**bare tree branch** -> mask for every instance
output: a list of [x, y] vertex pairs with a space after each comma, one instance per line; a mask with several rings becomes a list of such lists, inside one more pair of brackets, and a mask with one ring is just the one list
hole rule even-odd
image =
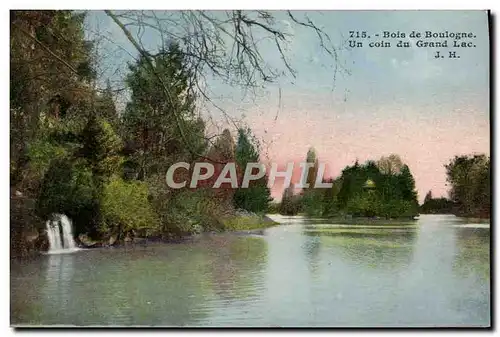
[[[134, 46], [138, 51], [143, 56], [151, 70], [155, 75], [162, 86], [163, 91], [165, 95], [171, 106], [175, 107], [173, 99], [170, 92], [167, 87], [162, 78], [157, 72], [154, 66], [151, 61], [149, 56], [133, 37], [127, 29], [115, 15], [109, 10], [105, 10], [106, 14], [120, 27], [128, 39]], [[180, 135], [188, 149], [191, 154], [200, 158], [209, 160], [213, 162], [217, 162], [212, 159], [205, 156], [197, 153], [191, 148], [190, 143], [187, 139], [180, 118], [174, 108], [172, 112], [173, 113]]]

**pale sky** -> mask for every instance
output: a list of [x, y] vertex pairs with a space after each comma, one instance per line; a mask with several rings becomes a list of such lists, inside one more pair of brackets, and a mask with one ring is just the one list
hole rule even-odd
[[[444, 196], [447, 192], [444, 164], [456, 155], [477, 152], [489, 154], [490, 141], [489, 122], [489, 43], [487, 13], [483, 11], [323, 11], [306, 14], [329, 35], [336, 46], [349, 38], [349, 30], [366, 31], [371, 35], [386, 30], [395, 32], [428, 31], [473, 32], [476, 36], [475, 42], [476, 48], [460, 49], [460, 59], [433, 59], [434, 51], [426, 48], [361, 48], [339, 50], [341, 62], [350, 73], [338, 73], [334, 80], [333, 62], [320, 48], [314, 32], [292, 25], [283, 12], [276, 12], [276, 17], [292, 36], [286, 53], [297, 73], [297, 78], [284, 77], [276, 84], [265, 86], [254, 99], [242, 101], [241, 90], [216, 82], [209, 84], [218, 104], [236, 117], [243, 117], [264, 144], [269, 159], [281, 163], [304, 160], [309, 147], [315, 147], [320, 161], [327, 163], [329, 175], [338, 176], [345, 165], [352, 165], [357, 159], [361, 162], [393, 153], [399, 154], [414, 175], [420, 202], [430, 189], [434, 196]], [[106, 77], [117, 78], [116, 68], [128, 61], [137, 53], [116, 25], [102, 12], [92, 12], [88, 18], [89, 35], [98, 30], [105, 31], [109, 39], [102, 42], [104, 50], [113, 51], [112, 57], [106, 59]], [[142, 39], [151, 50], [161, 44], [156, 34], [146, 29]], [[270, 64], [280, 65], [279, 55], [272, 48], [263, 48], [262, 55]], [[279, 198], [283, 190], [275, 188], [272, 196]], [[214, 108], [207, 107], [216, 119], [218, 115]], [[304, 12], [295, 12], [302, 19]], [[281, 89], [281, 103], [278, 97]]]

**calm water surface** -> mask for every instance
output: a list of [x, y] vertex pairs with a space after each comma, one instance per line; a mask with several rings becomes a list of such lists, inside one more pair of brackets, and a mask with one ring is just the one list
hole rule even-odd
[[292, 217], [279, 217], [283, 224], [266, 230], [262, 235], [206, 235], [180, 244], [154, 244], [124, 248], [85, 250], [70, 254], [46, 255], [27, 261], [16, 260], [11, 263], [11, 325], [107, 325], [202, 326], [314, 326], [343, 327], [406, 326], [490, 326], [490, 296], [489, 229], [484, 226], [466, 226], [467, 222], [453, 216], [427, 215], [421, 216], [414, 226], [383, 228], [329, 225], [327, 220]]

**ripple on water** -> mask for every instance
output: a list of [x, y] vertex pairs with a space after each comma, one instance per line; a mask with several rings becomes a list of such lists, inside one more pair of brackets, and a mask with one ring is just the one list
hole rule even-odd
[[452, 225], [452, 227], [467, 228], [471, 228], [486, 229], [490, 229], [490, 224], [482, 223], [479, 223], [475, 224], [460, 224]]
[[489, 321], [489, 270], [489, 230], [452, 228], [459, 221], [454, 218], [426, 216], [418, 220], [418, 227], [390, 228], [328, 226], [326, 219], [313, 222], [297, 217], [291, 218], [289, 224], [268, 228], [262, 237], [230, 235], [214, 235], [176, 244], [147, 245], [143, 247], [83, 250], [73, 254], [44, 255], [34, 260], [15, 263], [11, 270], [11, 324], [127, 326], [367, 326], [487, 325]]

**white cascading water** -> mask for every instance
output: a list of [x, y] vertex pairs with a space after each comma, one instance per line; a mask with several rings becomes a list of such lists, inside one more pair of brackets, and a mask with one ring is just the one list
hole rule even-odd
[[50, 245], [49, 252], [50, 254], [57, 253], [68, 252], [76, 250], [76, 245], [73, 238], [72, 229], [72, 224], [69, 218], [63, 214], [55, 214], [52, 216], [52, 220], [48, 220], [46, 224], [47, 231]]

